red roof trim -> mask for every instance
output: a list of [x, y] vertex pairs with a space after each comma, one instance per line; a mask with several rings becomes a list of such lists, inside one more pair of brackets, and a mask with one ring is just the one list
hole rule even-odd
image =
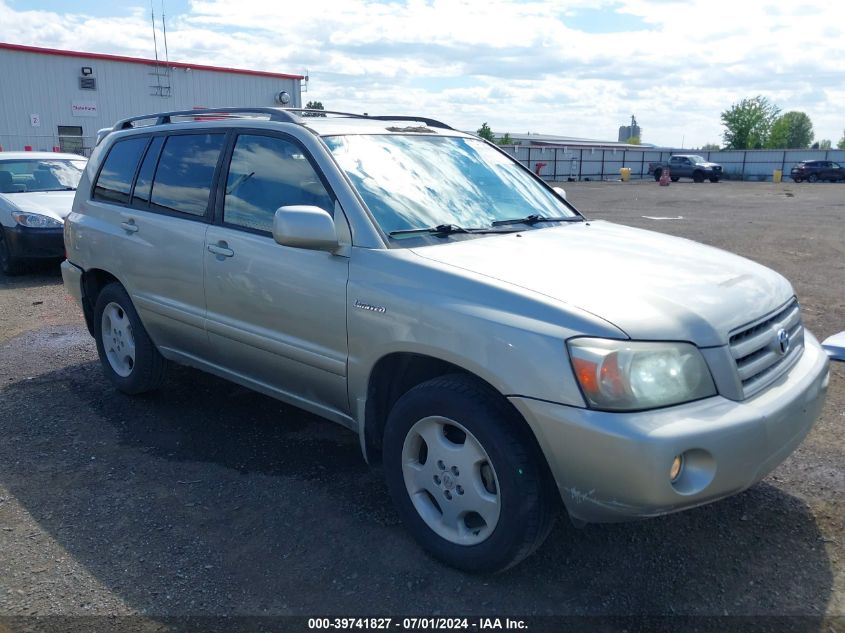
[[[82, 52], [22, 45], [0, 42], [0, 49], [40, 54], [103, 60], [140, 64], [163, 64], [166, 62], [142, 58], [96, 53]], [[299, 75], [242, 69], [169, 61], [166, 65], [171, 67], [218, 72], [270, 77], [286, 79], [303, 80], [305, 76]]]

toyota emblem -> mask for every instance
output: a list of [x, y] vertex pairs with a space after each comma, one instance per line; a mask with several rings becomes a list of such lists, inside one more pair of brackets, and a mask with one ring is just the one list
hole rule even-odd
[[777, 331], [776, 337], [776, 341], [778, 349], [781, 355], [786, 355], [789, 350], [790, 346], [790, 338], [788, 332], [782, 328]]

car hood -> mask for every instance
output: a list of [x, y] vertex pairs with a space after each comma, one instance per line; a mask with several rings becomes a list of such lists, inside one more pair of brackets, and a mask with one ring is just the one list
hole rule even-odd
[[710, 162], [700, 162], [702, 163], [697, 163], [697, 166], [701, 166], [707, 168], [711, 168], [720, 167], [722, 166], [718, 163]]
[[614, 324], [633, 339], [691, 341], [702, 347], [727, 344], [730, 331], [780, 307], [794, 295], [788, 281], [775, 271], [736, 255], [681, 238], [601, 221], [589, 221], [493, 237], [472, 239], [412, 249], [419, 256], [533, 291], [586, 311]]
[[49, 192], [26, 192], [6, 194], [0, 194], [9, 203], [21, 211], [40, 214], [61, 221], [68, 216], [72, 208], [75, 191], [51, 191]]

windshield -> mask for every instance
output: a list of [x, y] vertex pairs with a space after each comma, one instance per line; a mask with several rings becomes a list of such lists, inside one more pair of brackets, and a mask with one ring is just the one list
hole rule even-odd
[[24, 159], [16, 160], [0, 161], [0, 193], [14, 193], [76, 190], [86, 164], [84, 159], [77, 160], [67, 159]]
[[575, 212], [533, 178], [517, 163], [480, 140], [470, 138], [397, 135], [352, 135], [328, 137], [324, 139], [342, 169], [346, 172], [384, 233], [443, 225], [455, 225], [466, 228], [491, 228], [493, 221], [525, 217], [532, 214], [548, 217], [577, 217]]
[[702, 163], [707, 162], [704, 158], [704, 157], [697, 155], [690, 155], [689, 157], [693, 163]]

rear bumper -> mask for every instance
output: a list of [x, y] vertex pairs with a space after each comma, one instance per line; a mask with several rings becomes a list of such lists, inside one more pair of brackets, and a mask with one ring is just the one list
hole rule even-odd
[[67, 293], [71, 295], [84, 314], [87, 327], [92, 336], [94, 335], [93, 326], [92, 306], [86, 301], [83, 288], [83, 270], [66, 259], [61, 264], [61, 270], [64, 286]]
[[19, 226], [4, 228], [4, 236], [12, 257], [22, 259], [56, 259], [63, 258], [65, 254], [63, 235], [63, 228], [56, 228], [38, 229]]
[[[670, 513], [713, 501], [744, 490], [764, 477], [798, 447], [820, 413], [829, 379], [828, 360], [817, 340], [807, 331], [803, 357], [773, 385], [749, 400], [738, 402], [718, 396], [693, 403], [648, 412], [626, 413], [605, 413], [523, 398], [510, 398], [533, 429], [550, 466], [565, 505], [574, 518], [589, 522], [621, 521]], [[675, 483], [670, 481], [669, 470], [676, 455], [684, 455], [684, 469]]]
[[79, 307], [83, 309], [82, 294], [82, 278], [83, 270], [65, 259], [60, 266], [65, 289], [74, 299]]

